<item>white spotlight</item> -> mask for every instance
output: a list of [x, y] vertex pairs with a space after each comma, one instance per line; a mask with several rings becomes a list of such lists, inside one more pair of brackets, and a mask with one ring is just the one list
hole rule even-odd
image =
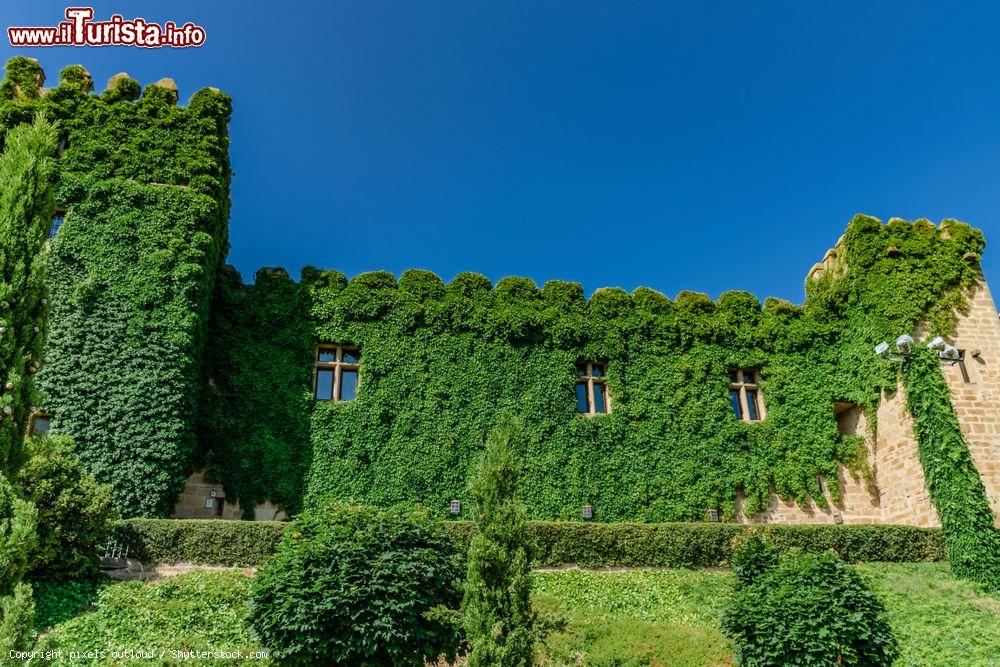
[[951, 361], [955, 361], [960, 360], [961, 356], [957, 348], [948, 344], [939, 354], [941, 359]]
[[895, 341], [896, 348], [899, 353], [905, 355], [909, 353], [914, 343], [913, 337], [904, 334], [898, 337]]
[[946, 347], [946, 342], [941, 336], [937, 336], [928, 343], [927, 347], [932, 350], [941, 351]]
[[885, 359], [889, 356], [890, 352], [890, 347], [888, 342], [882, 342], [875, 346], [875, 352], [880, 359]]

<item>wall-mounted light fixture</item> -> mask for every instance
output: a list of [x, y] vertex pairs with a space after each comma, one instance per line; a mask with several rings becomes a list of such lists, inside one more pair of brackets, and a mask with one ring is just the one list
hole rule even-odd
[[957, 362], [961, 359], [961, 355], [958, 349], [954, 346], [948, 344], [939, 354], [940, 358], [945, 361], [952, 362]]
[[[874, 349], [877, 356], [884, 361], [897, 362], [901, 361], [912, 352], [915, 342], [911, 336], [904, 334], [895, 339], [895, 351], [892, 350], [890, 344], [884, 341], [876, 345]], [[929, 350], [938, 352], [939, 357], [943, 362], [954, 364], [961, 360], [961, 355], [955, 346], [950, 345], [940, 336], [936, 336], [926, 344]]]
[[593, 509], [591, 505], [587, 504], [582, 507], [582, 516], [584, 520], [589, 520], [593, 518]]
[[204, 506], [206, 509], [210, 509], [214, 507], [214, 502], [213, 498], [209, 497], [205, 499], [205, 502]]
[[456, 499], [450, 500], [450, 506], [449, 510], [451, 515], [456, 516], [461, 513], [461, 501]]
[[717, 509], [712, 508], [707, 510], [707, 517], [709, 522], [719, 522], [719, 513]]

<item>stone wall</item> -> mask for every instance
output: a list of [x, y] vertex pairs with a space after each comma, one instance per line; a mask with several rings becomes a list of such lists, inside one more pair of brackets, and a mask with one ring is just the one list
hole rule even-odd
[[[183, 519], [232, 519], [237, 520], [242, 518], [242, 509], [238, 503], [227, 502], [224, 487], [220, 484], [206, 481], [202, 471], [197, 471], [188, 478], [184, 491], [179, 496], [170, 518]], [[289, 517], [269, 501], [254, 507], [254, 520], [260, 521], [269, 520], [287, 521]]]
[[[877, 413], [877, 435], [874, 443], [868, 438], [869, 456], [877, 487], [870, 492], [862, 480], [853, 479], [841, 465], [839, 474], [842, 502], [833, 506], [827, 491], [827, 508], [812, 502], [805, 508], [773, 496], [767, 511], [748, 517], [738, 513], [738, 522], [792, 524], [815, 523], [881, 523], [939, 527], [940, 522], [926, 488], [911, 417], [905, 408], [905, 395], [901, 386], [895, 392], [884, 392]], [[1000, 318], [985, 278], [980, 274], [980, 281], [968, 294], [968, 310], [958, 316], [954, 336], [948, 341], [964, 353], [964, 361], [943, 367], [962, 430], [987, 491], [996, 522], [1000, 526], [1000, 376]], [[865, 435], [867, 431], [863, 413], [857, 408], [848, 407], [837, 417], [844, 434]], [[925, 336], [918, 330], [918, 341]]]
[[953, 403], [965, 438], [969, 445], [971, 454], [983, 480], [995, 518], [1000, 526], [1000, 321], [995, 303], [985, 279], [981, 277], [978, 287], [970, 293], [968, 312], [959, 315], [953, 344], [966, 355], [963, 363], [946, 367], [945, 374], [951, 391]]

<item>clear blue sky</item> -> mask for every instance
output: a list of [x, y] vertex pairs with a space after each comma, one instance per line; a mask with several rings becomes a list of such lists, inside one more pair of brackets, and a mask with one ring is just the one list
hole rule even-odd
[[[757, 2], [411, 1], [348, 2], [202, 2], [95, 2], [100, 20], [116, 12], [157, 22], [191, 20], [207, 29], [207, 43], [198, 49], [66, 48], [20, 50], [40, 60], [53, 83], [63, 65], [83, 63], [102, 90], [109, 75], [124, 70], [145, 84], [170, 75], [181, 89], [182, 104], [200, 87], [214, 85], [233, 96], [231, 258], [247, 279], [261, 266], [286, 266], [294, 276], [304, 264], [338, 269], [349, 275], [377, 269], [427, 268], [447, 279], [466, 269], [498, 279], [506, 275], [581, 281], [588, 293], [600, 286], [653, 287], [672, 297], [685, 288], [717, 295], [735, 288], [802, 301], [804, 276], [858, 211], [887, 218], [965, 219], [1000, 244], [1000, 5], [933, 2]], [[55, 25], [66, 2], [5, 2], [4, 25]], [[1000, 253], [986, 251], [986, 276], [1000, 286]], [[14, 53], [3, 35], [2, 59]]]

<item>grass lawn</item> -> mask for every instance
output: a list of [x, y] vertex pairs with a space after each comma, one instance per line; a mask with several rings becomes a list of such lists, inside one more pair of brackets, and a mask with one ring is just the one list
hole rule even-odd
[[[538, 572], [536, 583], [536, 607], [547, 617], [562, 617], [566, 626], [552, 634], [540, 649], [540, 665], [634, 666], [728, 665], [732, 655], [718, 629], [718, 618], [732, 584], [732, 576], [720, 570], [667, 570], [599, 571], [566, 570]], [[239, 572], [195, 572], [149, 584], [134, 582], [109, 584], [83, 593], [75, 589], [68, 604], [61, 601], [57, 587], [39, 588], [39, 607], [60, 612], [40, 615], [38, 649], [109, 651], [140, 648], [166, 652], [158, 661], [113, 661], [107, 658], [64, 660], [46, 664], [76, 665], [189, 664], [193, 662], [171, 659], [170, 650], [188, 649], [250, 653], [259, 649], [244, 623], [248, 578]], [[952, 578], [945, 564], [867, 564], [858, 566], [884, 601], [904, 652], [898, 665], [1000, 665], [1000, 598], [979, 594], [972, 585]], [[199, 665], [270, 664], [263, 660], [196, 660]], [[77, 613], [89, 601], [91, 610]]]

